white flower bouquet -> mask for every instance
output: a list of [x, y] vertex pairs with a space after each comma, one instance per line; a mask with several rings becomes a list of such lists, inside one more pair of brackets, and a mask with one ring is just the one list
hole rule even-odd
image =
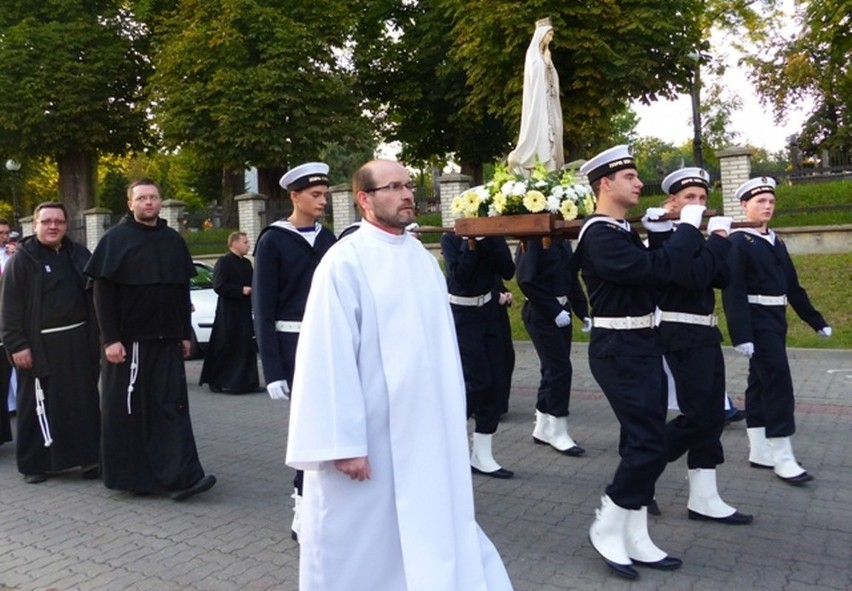
[[464, 218], [546, 213], [560, 216], [564, 221], [571, 221], [581, 216], [585, 217], [594, 213], [595, 199], [591, 189], [585, 185], [574, 182], [573, 176], [570, 171], [546, 171], [542, 164], [537, 164], [528, 177], [509, 171], [505, 165], [498, 165], [491, 180], [485, 184], [471, 188], [454, 198], [451, 204], [451, 211], [455, 216]]

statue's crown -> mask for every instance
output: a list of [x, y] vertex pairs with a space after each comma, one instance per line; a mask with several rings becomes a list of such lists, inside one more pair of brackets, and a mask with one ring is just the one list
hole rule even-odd
[[541, 27], [550, 27], [552, 26], [551, 19], [550, 17], [546, 17], [536, 21], [535, 26], [536, 24], [536, 28]]

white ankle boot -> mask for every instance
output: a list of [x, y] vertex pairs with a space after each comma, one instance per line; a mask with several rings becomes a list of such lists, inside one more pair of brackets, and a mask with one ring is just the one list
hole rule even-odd
[[798, 463], [793, 453], [791, 439], [790, 437], [781, 437], [779, 438], [767, 438], [768, 446], [771, 452], [775, 474], [783, 480], [789, 483], [798, 485], [813, 479]]
[[772, 468], [774, 464], [765, 433], [765, 427], [754, 427], [752, 428], [747, 428], [747, 434], [749, 441], [749, 460], [752, 467], [759, 468]]
[[533, 439], [536, 444], [548, 444], [561, 453], [571, 456], [578, 456], [583, 454], [585, 450], [579, 446], [575, 442], [568, 432], [567, 421], [567, 417], [556, 417], [546, 413], [542, 413], [536, 410], [536, 425], [533, 432]]
[[744, 525], [752, 522], [752, 516], [739, 513], [736, 509], [723, 501], [718, 493], [715, 469], [692, 469], [688, 470], [689, 484], [688, 517], [693, 520], [706, 520], [735, 525]]
[[632, 566], [632, 562], [628, 554], [626, 542], [626, 535], [627, 521], [630, 511], [616, 504], [605, 494], [601, 499], [601, 507], [596, 510], [596, 518], [589, 530], [589, 538], [594, 548], [608, 565], [618, 574], [626, 578], [634, 579], [639, 575]]
[[503, 479], [512, 477], [514, 473], [504, 469], [494, 460], [492, 450], [492, 444], [493, 434], [483, 434], [474, 432], [471, 459], [471, 466], [474, 472], [494, 477]]
[[683, 564], [680, 559], [670, 557], [662, 550], [654, 544], [649, 535], [647, 521], [647, 507], [643, 506], [638, 510], [630, 510], [626, 522], [626, 546], [629, 558], [637, 564], [662, 570], [673, 570], [678, 568]]

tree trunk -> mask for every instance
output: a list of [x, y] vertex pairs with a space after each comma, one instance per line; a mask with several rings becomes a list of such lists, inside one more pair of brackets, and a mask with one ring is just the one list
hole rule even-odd
[[472, 182], [472, 186], [475, 186], [483, 184], [483, 163], [474, 163], [460, 162], [460, 168], [461, 174], [469, 175], [473, 178]]
[[96, 154], [91, 152], [68, 152], [57, 156], [59, 195], [59, 201], [64, 204], [67, 211], [68, 223], [68, 231], [72, 238], [80, 240], [78, 229], [83, 225], [83, 212], [94, 205], [97, 159]]
[[222, 208], [222, 214], [221, 225], [225, 228], [237, 228], [239, 225], [238, 213], [234, 197], [245, 193], [245, 176], [243, 170], [235, 171], [223, 169], [222, 174], [222, 191], [220, 204]]
[[258, 189], [259, 193], [268, 197], [267, 208], [267, 218], [270, 223], [283, 217], [286, 217], [292, 213], [292, 205], [289, 198], [289, 193], [280, 187], [279, 180], [284, 173], [281, 169], [275, 168], [258, 168]]

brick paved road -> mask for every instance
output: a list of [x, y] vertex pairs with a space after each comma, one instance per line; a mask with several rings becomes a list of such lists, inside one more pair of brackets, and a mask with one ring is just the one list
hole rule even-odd
[[[587, 449], [586, 457], [569, 459], [530, 441], [537, 371], [536, 359], [528, 343], [518, 343], [518, 362], [510, 411], [495, 439], [495, 456], [517, 476], [506, 482], [475, 476], [478, 520], [501, 552], [517, 591], [557, 591], [573, 589], [770, 589], [775, 590], [852, 589], [852, 351], [790, 351], [798, 397], [796, 453], [817, 480], [801, 489], [782, 484], [770, 472], [748, 468], [745, 427], [741, 422], [725, 429], [724, 440], [728, 461], [719, 471], [720, 488], [725, 499], [756, 518], [751, 527], [728, 527], [686, 519], [687, 482], [685, 462], [670, 466], [659, 481], [657, 495], [664, 516], [651, 519], [651, 534], [658, 545], [685, 560], [683, 569], [670, 573], [642, 570], [640, 580], [629, 584], [610, 575], [585, 538], [596, 506], [616, 464], [617, 431], [614, 417], [590, 375], [583, 345], [575, 346], [575, 380], [570, 421], [574, 437]], [[261, 394], [236, 397], [211, 393], [193, 386], [190, 390], [193, 419], [202, 462], [220, 481], [209, 493], [179, 504], [163, 497], [139, 497], [107, 490], [98, 482], [80, 480], [78, 473], [63, 474], [38, 485], [25, 485], [15, 469], [14, 444], [0, 445], [0, 591], [19, 590], [295, 590], [299, 549], [289, 538], [291, 471], [283, 465], [288, 407]], [[735, 395], [742, 390], [746, 363], [727, 350], [729, 388]], [[190, 384], [196, 383], [201, 362], [188, 363]]]

